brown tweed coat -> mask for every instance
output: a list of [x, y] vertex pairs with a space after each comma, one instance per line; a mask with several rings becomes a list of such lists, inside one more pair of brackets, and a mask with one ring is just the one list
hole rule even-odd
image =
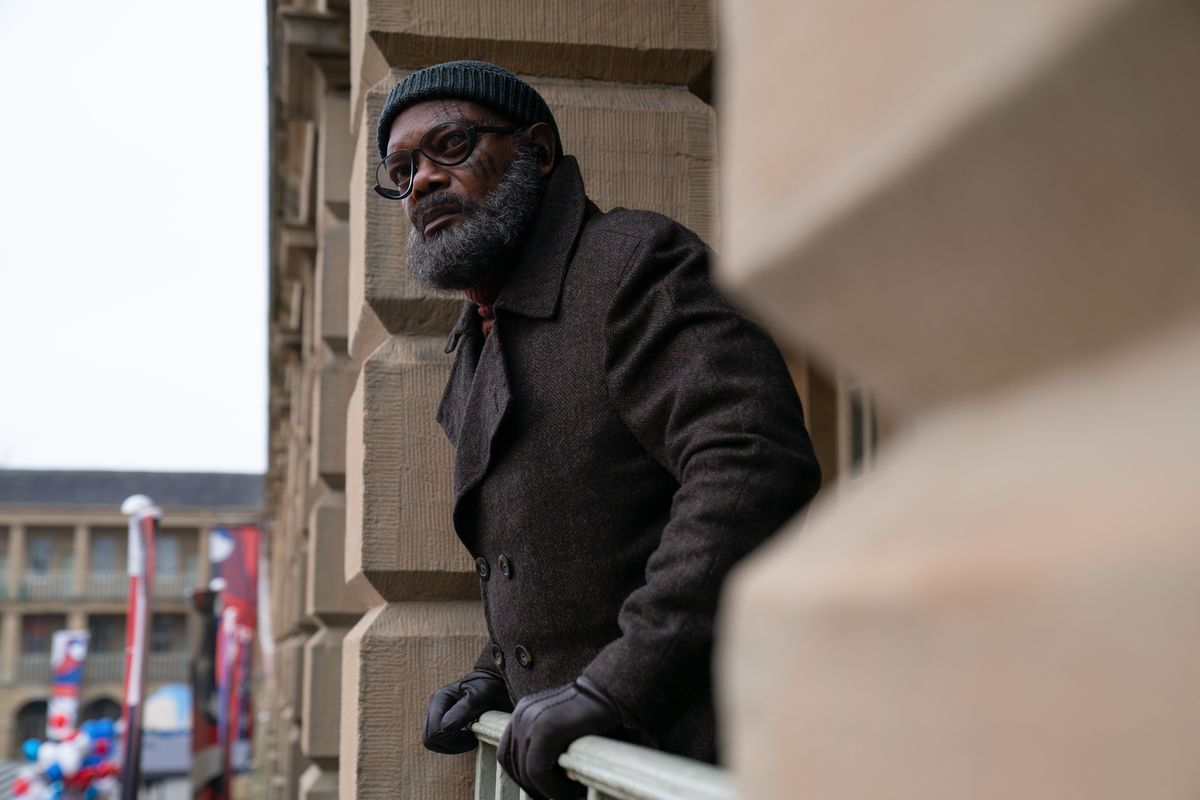
[[709, 250], [691, 231], [658, 214], [620, 209], [603, 214], [586, 197], [576, 161], [566, 157], [555, 170], [530, 237], [495, 304], [496, 325], [485, 339], [475, 307], [468, 302], [446, 346], [458, 352], [437, 417], [455, 447], [453, 524], [477, 563], [490, 641], [478, 665], [501, 670], [514, 700], [586, 675], [608, 692], [636, 723], [634, 736], [670, 751], [709, 761], [716, 758], [710, 667], [714, 616], [719, 590], [729, 568], [810, 501], [821, 480], [793, 385], [775, 345], [714, 292], [708, 277]]

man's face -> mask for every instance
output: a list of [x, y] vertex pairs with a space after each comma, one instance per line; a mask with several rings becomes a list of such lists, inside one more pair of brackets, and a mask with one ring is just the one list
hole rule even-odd
[[[513, 135], [483, 134], [477, 138], [475, 149], [464, 163], [451, 167], [441, 166], [418, 154], [411, 193], [402, 201], [416, 232], [427, 239], [446, 229], [463, 224], [463, 208], [481, 203], [495, 189], [518, 151]], [[468, 127], [479, 125], [512, 126], [512, 122], [473, 102], [450, 99], [436, 99], [417, 103], [401, 112], [392, 125], [387, 147], [388, 152], [416, 149], [425, 133], [437, 125], [447, 122], [456, 122]], [[461, 201], [454, 204], [453, 197]]]
[[[478, 135], [474, 149], [463, 163], [446, 168], [418, 153], [411, 192], [403, 201], [405, 210], [413, 224], [408, 243], [408, 267], [414, 278], [423, 285], [440, 290], [478, 289], [499, 284], [514, 264], [515, 254], [535, 217], [552, 168], [553, 134], [547, 123], [537, 123], [517, 134], [486, 133]], [[478, 125], [512, 127], [512, 122], [470, 101], [432, 100], [413, 105], [398, 116], [389, 133], [388, 152], [416, 149], [431, 128], [451, 121], [467, 127]]]

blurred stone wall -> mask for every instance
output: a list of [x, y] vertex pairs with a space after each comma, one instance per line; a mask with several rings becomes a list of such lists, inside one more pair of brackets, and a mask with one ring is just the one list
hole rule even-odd
[[[722, 7], [723, 281], [772, 325], [787, 347], [803, 349], [858, 375], [900, 430], [880, 448], [872, 473], [847, 491], [819, 497], [802, 531], [794, 525], [741, 569], [725, 599], [721, 658], [723, 735], [744, 798], [1193, 798], [1200, 789], [1200, 708], [1194, 686], [1200, 667], [1200, 510], [1195, 489], [1200, 467], [1200, 156], [1200, 6], [1192, 0], [1048, 0], [1035, 2], [791, 3], [784, 0], [726, 0]], [[789, 131], [786, 155], [760, 146], [763, 130]]]

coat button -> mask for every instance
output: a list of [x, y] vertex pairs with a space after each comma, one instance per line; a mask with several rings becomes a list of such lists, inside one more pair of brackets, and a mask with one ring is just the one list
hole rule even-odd
[[499, 645], [493, 644], [491, 650], [493, 662], [497, 669], [503, 670], [504, 665], [504, 655], [502, 650]]
[[478, 557], [475, 562], [476, 570], [480, 578], [486, 580], [490, 574], [490, 567], [488, 561], [483, 557]]
[[522, 645], [517, 645], [515, 649], [515, 653], [518, 664], [522, 667], [527, 669], [532, 668], [534, 661], [534, 657], [531, 651]]
[[498, 558], [498, 564], [501, 574], [506, 578], [511, 579], [514, 571], [512, 559], [505, 555], [500, 555]]

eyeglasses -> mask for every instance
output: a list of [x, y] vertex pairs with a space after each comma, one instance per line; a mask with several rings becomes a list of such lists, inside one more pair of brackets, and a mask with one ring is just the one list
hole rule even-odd
[[420, 154], [434, 163], [447, 167], [462, 164], [470, 157], [481, 133], [511, 134], [524, 129], [520, 127], [467, 126], [455, 122], [447, 122], [433, 127], [423, 135], [417, 148], [411, 150], [398, 150], [387, 155], [377, 168], [375, 192], [388, 199], [401, 200], [411, 194], [416, 166], [416, 154]]

